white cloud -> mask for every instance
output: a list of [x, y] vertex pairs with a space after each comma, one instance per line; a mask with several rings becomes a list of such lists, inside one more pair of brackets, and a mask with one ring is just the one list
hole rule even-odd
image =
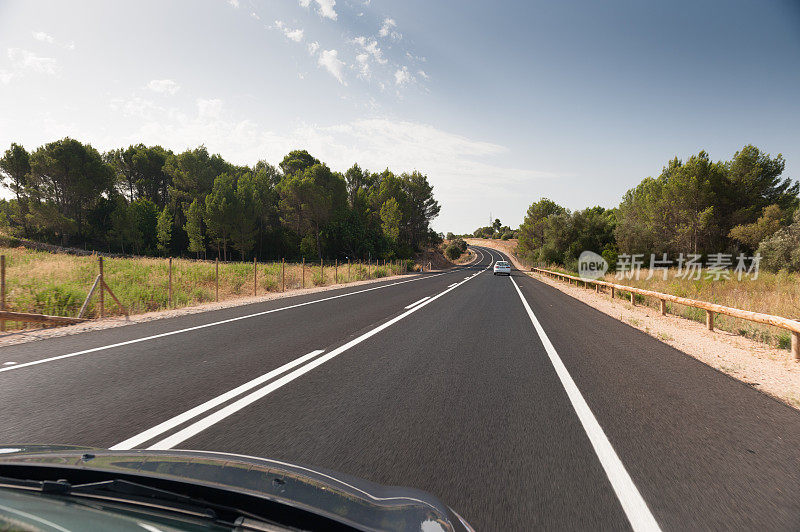
[[359, 45], [363, 51], [367, 53], [375, 59], [379, 63], [384, 64], [388, 62], [383, 56], [382, 52], [378, 45], [377, 41], [373, 39], [368, 39], [362, 35], [353, 39], [351, 42]]
[[260, 21], [261, 19], [261, 18], [257, 13], [253, 12], [251, 12], [250, 16], [255, 19]]
[[208, 121], [219, 120], [222, 118], [223, 102], [219, 99], [206, 99], [198, 98], [196, 101], [198, 112], [198, 119]]
[[54, 44], [63, 48], [71, 50], [75, 50], [75, 43], [71, 41], [67, 43], [63, 43], [59, 42], [51, 35], [43, 31], [35, 31], [31, 34], [36, 40], [50, 44]]
[[34, 38], [37, 40], [48, 43], [53, 44], [55, 41], [53, 37], [45, 32], [41, 31], [37, 32], [32, 32]]
[[429, 75], [424, 71], [422, 70], [418, 70], [418, 75], [422, 77], [424, 80], [428, 80], [429, 79]]
[[404, 66], [400, 69], [396, 70], [394, 76], [396, 85], [403, 85], [407, 83], [413, 79], [407, 67]]
[[293, 30], [285, 26], [283, 22], [279, 20], [275, 20], [275, 27], [279, 29], [287, 38], [295, 42], [301, 42], [304, 34], [304, 30], [300, 29], [295, 29]]
[[180, 89], [180, 85], [174, 81], [169, 79], [164, 79], [162, 80], [152, 80], [148, 83], [147, 88], [157, 93], [175, 95]]
[[337, 50], [323, 50], [320, 54], [318, 60], [318, 64], [328, 70], [341, 84], [345, 84], [343, 77], [343, 72], [344, 62], [338, 59], [338, 54]]
[[[321, 16], [333, 20], [337, 20], [337, 14], [334, 8], [335, 4], [336, 4], [335, 0], [313, 0], [318, 6], [317, 13]], [[308, 8], [312, 0], [303, 0], [299, 0], [299, 4], [304, 8]]]
[[238, 9], [240, 7], [240, 3], [239, 0], [227, 0], [227, 3], [233, 7]]
[[53, 75], [57, 73], [57, 67], [56, 60], [53, 58], [38, 56], [32, 52], [18, 48], [7, 48], [7, 55], [15, 69], [20, 70], [27, 70], [39, 73]]
[[397, 25], [393, 19], [386, 17], [379, 31], [379, 36], [384, 37], [391, 36], [393, 39], [398, 40], [403, 36], [398, 32], [395, 29]]
[[314, 41], [316, 42], [312, 42], [307, 45], [308, 51], [311, 56], [315, 55], [318, 50], [320, 46], [318, 42]]
[[370, 75], [369, 56], [367, 53], [361, 53], [356, 56], [356, 60], [358, 65], [359, 73], [360, 76], [365, 79], [368, 79]]

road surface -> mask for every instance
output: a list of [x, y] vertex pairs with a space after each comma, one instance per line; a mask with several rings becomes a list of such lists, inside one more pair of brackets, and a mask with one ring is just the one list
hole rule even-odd
[[0, 443], [57, 443], [119, 448], [170, 448], [211, 450], [267, 457], [336, 470], [384, 484], [417, 487], [440, 497], [480, 530], [573, 529], [800, 529], [800, 413], [629, 326], [519, 272], [509, 277], [493, 277], [490, 265], [503, 254], [477, 247], [479, 261], [471, 265], [424, 275], [0, 348]]

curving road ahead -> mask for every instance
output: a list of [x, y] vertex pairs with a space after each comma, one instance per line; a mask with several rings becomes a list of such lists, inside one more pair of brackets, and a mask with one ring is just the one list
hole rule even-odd
[[515, 270], [510, 278], [492, 276], [491, 266], [502, 254], [478, 247], [478, 259], [473, 265], [408, 278], [0, 348], [0, 373], [0, 443], [58, 443], [120, 448], [174, 448], [210, 450], [269, 457], [336, 470], [381, 483], [418, 487], [441, 497], [479, 530], [573, 529], [800, 528], [800, 413], [664, 344]]

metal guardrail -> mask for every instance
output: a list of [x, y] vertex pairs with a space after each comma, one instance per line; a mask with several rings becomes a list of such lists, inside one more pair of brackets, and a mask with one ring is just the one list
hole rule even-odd
[[707, 302], [639, 288], [596, 280], [585, 279], [559, 272], [534, 267], [530, 270], [551, 277], [565, 279], [570, 282], [583, 283], [587, 288], [590, 284], [595, 286], [595, 290], [599, 292], [601, 287], [609, 287], [612, 299], [613, 299], [617, 290], [630, 293], [631, 304], [636, 305], [634, 293], [660, 300], [660, 310], [662, 315], [666, 314], [666, 301], [701, 309], [706, 310], [706, 324], [708, 329], [714, 331], [714, 314], [722, 314], [737, 318], [777, 327], [790, 331], [791, 335], [791, 351], [795, 361], [800, 361], [800, 321], [790, 319], [778, 316], [748, 311]]

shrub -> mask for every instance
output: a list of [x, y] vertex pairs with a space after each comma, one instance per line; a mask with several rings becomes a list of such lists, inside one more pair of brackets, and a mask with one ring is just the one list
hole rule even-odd
[[506, 232], [502, 235], [501, 239], [504, 240], [508, 240], [512, 238], [514, 236], [512, 232]]
[[456, 244], [452, 243], [446, 248], [445, 252], [445, 256], [450, 260], [456, 260], [461, 256], [462, 252]]

